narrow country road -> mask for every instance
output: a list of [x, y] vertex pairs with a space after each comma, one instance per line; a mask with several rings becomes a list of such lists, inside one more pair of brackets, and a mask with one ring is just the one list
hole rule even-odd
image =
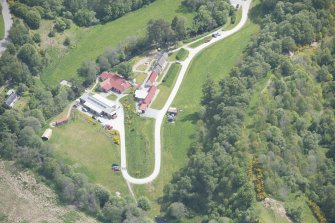
[[[125, 131], [124, 124], [119, 129], [120, 133], [121, 143], [121, 169], [123, 176], [129, 183], [136, 184], [144, 184], [152, 182], [158, 175], [160, 171], [161, 161], [161, 127], [166, 113], [168, 109], [172, 103], [181, 85], [183, 79], [191, 62], [196, 55], [201, 51], [207, 47], [237, 32], [244, 26], [247, 21], [248, 17], [248, 13], [251, 2], [251, 0], [234, 0], [234, 2], [239, 2], [242, 8], [242, 16], [241, 20], [237, 26], [230, 30], [220, 32], [221, 36], [214, 38], [209, 42], [203, 44], [193, 49], [188, 47], [191, 43], [182, 46], [189, 51], [189, 55], [187, 59], [181, 63], [182, 67], [174, 87], [170, 95], [163, 108], [158, 113], [156, 118], [155, 127], [155, 164], [154, 169], [151, 175], [147, 177], [143, 178], [135, 178], [129, 175], [127, 170], [126, 155]], [[207, 36], [210, 36], [218, 31], [215, 31]], [[122, 123], [124, 123], [124, 117], [122, 114], [122, 119]], [[123, 113], [123, 108], [121, 107], [122, 111], [120, 112]]]
[[9, 41], [8, 37], [9, 31], [13, 23], [9, 9], [9, 6], [6, 0], [0, 0], [0, 2], [2, 6], [2, 15], [4, 20], [5, 30], [4, 28], [5, 33], [4, 37], [1, 41], [0, 39], [0, 57], [5, 50], [6, 50], [6, 46], [8, 45]]

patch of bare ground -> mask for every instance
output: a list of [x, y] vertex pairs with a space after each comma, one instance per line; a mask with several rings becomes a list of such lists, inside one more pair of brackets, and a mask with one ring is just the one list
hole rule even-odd
[[275, 200], [271, 198], [265, 198], [262, 202], [265, 208], [270, 209], [274, 211], [289, 222], [292, 223], [291, 219], [287, 216], [286, 211], [282, 202]]
[[52, 223], [65, 222], [81, 222], [94, 223], [98, 221], [80, 212], [78, 212], [74, 206], [62, 206], [57, 203], [57, 195], [48, 187], [43, 183], [37, 182], [33, 174], [27, 171], [19, 171], [12, 162], [6, 161], [0, 161], [0, 222], [16, 223], [21, 222], [41, 223], [44, 222]]

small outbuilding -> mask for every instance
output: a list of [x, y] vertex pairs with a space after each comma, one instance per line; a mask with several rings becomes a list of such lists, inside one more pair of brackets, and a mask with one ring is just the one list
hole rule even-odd
[[178, 111], [178, 109], [174, 107], [170, 107], [167, 112], [170, 114], [177, 115]]
[[16, 94], [15, 90], [12, 89], [10, 90], [6, 93], [6, 98], [4, 102], [4, 103], [8, 108], [12, 108], [15, 104], [18, 99], [18, 95]]
[[52, 129], [48, 128], [49, 129], [46, 129], [41, 138], [43, 139], [41, 140], [47, 141], [51, 138], [52, 134]]
[[55, 125], [58, 126], [62, 125], [68, 122], [68, 117], [64, 117], [60, 119], [55, 122]]

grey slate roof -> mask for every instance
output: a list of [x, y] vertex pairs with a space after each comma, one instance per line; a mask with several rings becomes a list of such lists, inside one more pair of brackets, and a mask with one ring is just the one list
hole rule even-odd
[[165, 51], [164, 53], [159, 54], [157, 60], [157, 61], [155, 65], [154, 70], [157, 70], [161, 71], [157, 73], [159, 73], [164, 70], [163, 69], [163, 68], [166, 63], [168, 59], [168, 55]]
[[14, 92], [8, 96], [5, 101], [5, 105], [9, 106], [7, 107], [12, 107], [13, 105], [13, 101], [14, 103], [17, 98], [18, 97], [16, 93]]

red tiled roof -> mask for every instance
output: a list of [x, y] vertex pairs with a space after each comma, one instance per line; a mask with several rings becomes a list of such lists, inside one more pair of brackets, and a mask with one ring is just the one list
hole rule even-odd
[[151, 86], [148, 92], [148, 94], [145, 99], [144, 99], [140, 105], [139, 109], [143, 111], [145, 111], [147, 109], [151, 102], [155, 94], [157, 87], [155, 86]]
[[111, 90], [113, 86], [111, 80], [112, 79], [106, 79], [106, 80], [101, 83], [100, 82], [100, 86], [103, 90], [107, 91]]
[[139, 110], [140, 109], [141, 111], [145, 111], [147, 109], [148, 105], [144, 103], [140, 104]]
[[68, 122], [68, 117], [64, 117], [56, 121], [57, 124], [66, 122], [67, 120]]
[[113, 78], [116, 74], [108, 72], [104, 71], [106, 72], [101, 73], [100, 76], [101, 79], [105, 80], [109, 78]]
[[150, 104], [155, 94], [157, 88], [155, 87], [157, 86], [154, 86], [150, 87], [150, 88], [148, 92], [148, 95], [146, 97], [143, 101], [143, 103], [147, 104], [148, 105]]
[[149, 83], [149, 85], [153, 85], [153, 84], [157, 78], [157, 76], [158, 76], [156, 72], [153, 71], [150, 76], [148, 80], [147, 79], [147, 83]]
[[109, 74], [103, 74], [107, 72], [103, 72], [100, 76], [106, 77], [108, 76], [108, 78], [101, 83], [100, 86], [103, 90], [107, 91], [112, 90], [112, 89], [122, 93], [123, 92], [127, 89], [131, 87], [130, 83], [125, 80], [121, 77], [115, 74], [107, 73]]

